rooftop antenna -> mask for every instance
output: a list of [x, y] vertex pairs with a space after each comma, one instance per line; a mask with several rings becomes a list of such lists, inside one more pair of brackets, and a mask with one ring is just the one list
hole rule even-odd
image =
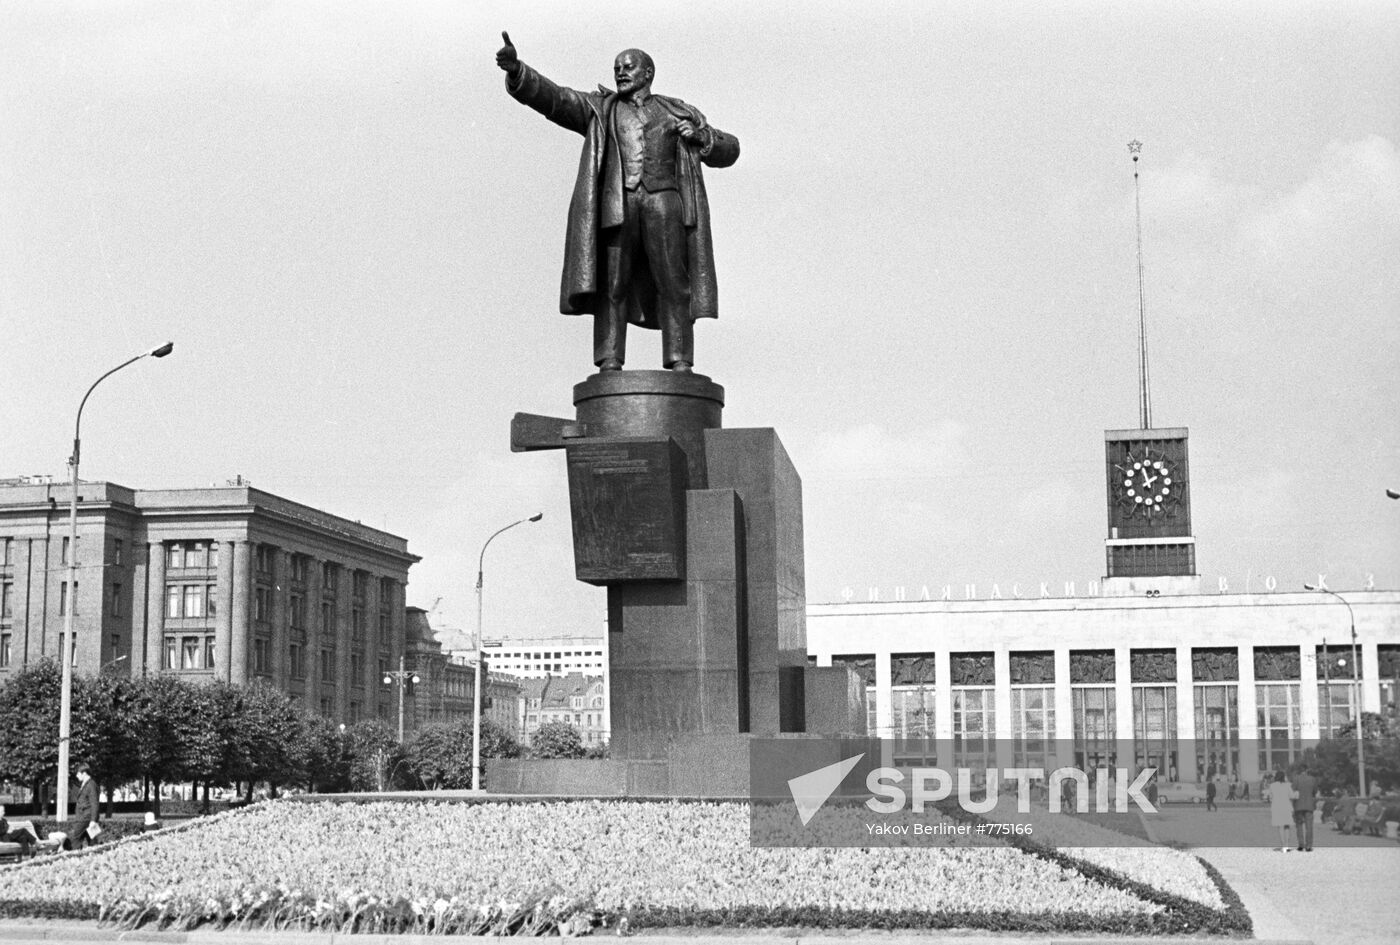
[[1140, 386], [1139, 398], [1140, 414], [1140, 429], [1151, 429], [1151, 409], [1149, 383], [1149, 367], [1145, 321], [1146, 315], [1142, 242], [1140, 187], [1138, 165], [1142, 144], [1139, 140], [1134, 140], [1127, 145], [1133, 160], [1136, 215], [1137, 265], [1139, 289], [1139, 324]]

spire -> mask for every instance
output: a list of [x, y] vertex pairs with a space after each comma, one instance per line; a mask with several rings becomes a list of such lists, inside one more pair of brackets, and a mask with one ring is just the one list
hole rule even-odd
[[1141, 208], [1138, 163], [1142, 145], [1140, 141], [1134, 140], [1128, 144], [1133, 163], [1136, 215], [1137, 263], [1139, 290], [1139, 352], [1140, 360], [1139, 383], [1140, 429], [1151, 429], [1151, 408], [1149, 382], [1149, 368], [1146, 329], [1146, 315], [1142, 242]]

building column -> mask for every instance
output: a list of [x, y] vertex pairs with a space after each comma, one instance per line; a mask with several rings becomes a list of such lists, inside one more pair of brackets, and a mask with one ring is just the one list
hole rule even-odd
[[892, 731], [892, 656], [889, 650], [875, 652], [876, 717], [877, 733], [880, 738], [888, 738]]
[[944, 648], [934, 649], [935, 671], [935, 713], [934, 726], [938, 752], [936, 756], [940, 762], [951, 764], [953, 756], [953, 702], [951, 660], [951, 650]]
[[1010, 653], [1003, 645], [998, 644], [993, 652], [994, 668], [994, 698], [996, 763], [1003, 768], [1014, 766], [1014, 755], [1013, 748], [1014, 728], [1012, 712]]
[[29, 628], [26, 661], [34, 661], [42, 658], [49, 652], [47, 642], [48, 620], [48, 595], [50, 566], [48, 560], [48, 538], [39, 538], [31, 541], [29, 547], [29, 588], [27, 594], [27, 620]]
[[233, 542], [232, 579], [231, 583], [232, 599], [230, 610], [228, 681], [235, 685], [245, 685], [248, 675], [248, 653], [253, 624], [250, 619], [251, 571], [250, 565], [251, 545], [248, 540]]
[[[388, 642], [381, 637], [380, 619], [384, 603], [381, 599], [381, 576], [369, 574], [366, 598], [366, 634], [365, 681], [367, 697], [366, 702], [367, 715], [378, 718], [380, 708], [384, 703], [384, 691], [379, 666], [381, 650]], [[395, 705], [390, 705], [388, 711], [392, 719]], [[394, 662], [386, 668], [394, 671], [398, 668]]]
[[1381, 712], [1381, 699], [1378, 644], [1374, 641], [1359, 641], [1360, 665], [1361, 711], [1377, 713]]
[[1240, 748], [1240, 767], [1241, 779], [1257, 788], [1259, 776], [1257, 697], [1254, 667], [1253, 644], [1243, 644], [1238, 647], [1238, 678], [1237, 701]]
[[1054, 732], [1049, 734], [1055, 739], [1054, 759], [1057, 767], [1074, 766], [1073, 693], [1071, 675], [1070, 651], [1068, 647], [1058, 647], [1053, 651], [1054, 667]]
[[1299, 703], [1300, 707], [1300, 737], [1305, 740], [1317, 740], [1320, 734], [1320, 708], [1318, 696], [1318, 679], [1315, 644], [1309, 642], [1301, 646], [1300, 659]]
[[303, 657], [305, 670], [304, 697], [308, 710], [321, 715], [320, 700], [322, 696], [322, 685], [320, 679], [320, 657], [322, 629], [321, 622], [321, 602], [323, 591], [322, 569], [323, 563], [321, 558], [309, 557], [307, 561], [305, 643]]
[[[1120, 743], [1119, 753], [1126, 749], [1135, 751], [1131, 668], [1131, 648], [1117, 646], [1114, 650], [1115, 658], [1115, 676], [1114, 689], [1116, 730], [1116, 738]], [[1130, 767], [1135, 756], [1131, 755], [1127, 758], [1120, 757], [1117, 764]]]
[[[1196, 770], [1197, 747], [1195, 743], [1195, 727], [1193, 657], [1191, 645], [1178, 643], [1175, 649], [1176, 689], [1176, 745], [1171, 747], [1177, 751], [1179, 771]], [[1188, 748], [1191, 758], [1187, 758]]]
[[272, 575], [272, 594], [270, 648], [270, 666], [272, 682], [283, 693], [289, 692], [290, 670], [287, 657], [289, 638], [290, 555], [286, 550], [278, 548], [271, 555]]
[[335, 712], [338, 721], [349, 724], [349, 705], [352, 685], [350, 663], [350, 657], [352, 645], [351, 628], [352, 589], [354, 570], [349, 567], [340, 567], [338, 571], [335, 607], [336, 633], [336, 689]]
[[151, 675], [164, 670], [164, 641], [166, 562], [166, 550], [162, 541], [149, 541], [147, 547], [146, 615], [144, 638], [144, 658], [143, 675]]
[[220, 542], [216, 581], [217, 611], [215, 617], [215, 678], [227, 681], [232, 663], [232, 653], [233, 603], [236, 597], [234, 582], [234, 560], [236, 543], [232, 541]]

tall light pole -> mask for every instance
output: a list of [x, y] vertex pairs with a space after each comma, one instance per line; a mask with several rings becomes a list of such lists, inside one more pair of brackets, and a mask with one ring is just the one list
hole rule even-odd
[[148, 356], [163, 358], [173, 352], [173, 341], [135, 356], [103, 374], [89, 388], [80, 403], [76, 418], [72, 453], [69, 462], [71, 469], [71, 482], [67, 568], [63, 630], [59, 648], [61, 668], [61, 696], [57, 778], [57, 804], [56, 819], [61, 822], [66, 821], [68, 814], [68, 789], [70, 757], [73, 643], [73, 617], [77, 602], [77, 519], [80, 453], [80, 431], [82, 412], [88, 399], [99, 384], [114, 373]]
[[405, 670], [405, 657], [401, 654], [399, 658], [399, 667], [397, 671], [386, 671], [383, 677], [383, 682], [386, 686], [393, 681], [397, 681], [398, 687], [398, 740], [401, 744], [404, 739], [404, 713], [405, 691], [406, 685], [410, 682], [416, 684], [420, 682], [418, 673]]
[[509, 529], [526, 522], [539, 522], [543, 516], [541, 512], [524, 519], [518, 520], [498, 530], [489, 537], [483, 545], [479, 557], [476, 586], [477, 608], [476, 643], [476, 656], [474, 678], [473, 711], [472, 764], [472, 791], [480, 792], [480, 723], [482, 708], [482, 663], [484, 658], [483, 643], [483, 610], [484, 556], [487, 548], [493, 539]]
[[[1326, 593], [1342, 603], [1348, 611], [1350, 635], [1352, 644], [1352, 669], [1353, 697], [1355, 709], [1355, 725], [1358, 759], [1358, 768], [1359, 796], [1364, 798], [1366, 794], [1366, 786], [1362, 702], [1359, 675], [1359, 665], [1357, 635], [1353, 610], [1351, 604], [1339, 594], [1321, 585], [1303, 584], [1305, 590]], [[1328, 696], [1330, 701], [1330, 690]]]

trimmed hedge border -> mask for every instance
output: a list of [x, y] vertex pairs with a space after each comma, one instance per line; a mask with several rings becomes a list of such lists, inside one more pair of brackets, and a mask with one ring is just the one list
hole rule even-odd
[[[1163, 907], [1166, 912], [1154, 918], [1165, 919], [1169, 922], [1156, 934], [1169, 933], [1176, 934], [1199, 933], [1253, 937], [1252, 921], [1240, 898], [1213, 866], [1199, 857], [1194, 857], [1204, 868], [1220, 895], [1225, 908], [1217, 909], [1148, 885], [1105, 867], [1079, 859], [1033, 839], [1030, 835], [1013, 834], [1002, 838], [1011, 846], [1025, 853], [1047, 860], [1112, 888], [1127, 892], [1149, 902]], [[952, 818], [966, 822], [987, 824], [991, 823], [981, 816], [965, 811], [955, 803], [944, 801], [936, 805], [941, 812]]]
[[[1059, 867], [1162, 908], [1156, 915], [1126, 914], [1102, 917], [1081, 912], [1050, 914], [1005, 911], [985, 912], [925, 912], [914, 910], [851, 910], [822, 907], [752, 906], [733, 909], [696, 909], [638, 906], [617, 914], [593, 909], [586, 900], [574, 900], [558, 914], [537, 911], [532, 915], [496, 916], [496, 934], [559, 934], [566, 925], [570, 934], [629, 929], [697, 928], [764, 929], [795, 927], [811, 929], [930, 930], [972, 929], [985, 931], [1046, 933], [1091, 932], [1147, 936], [1205, 934], [1245, 937], [1252, 935], [1252, 923], [1238, 895], [1212, 865], [1196, 856], [1218, 891], [1225, 908], [1217, 909], [1156, 888], [1099, 865], [1084, 861], [1021, 834], [997, 838], [1021, 853], [1049, 861]], [[432, 931], [432, 922], [411, 914], [398, 903], [383, 903], [385, 909], [326, 915], [318, 922], [304, 915], [284, 921], [278, 914], [287, 903], [268, 901], [265, 909], [226, 918], [187, 916], [180, 922], [153, 913], [113, 920], [114, 903], [103, 906], [78, 901], [46, 902], [0, 899], [0, 918], [23, 918], [96, 920], [123, 928], [192, 928], [200, 926], [219, 929], [408, 933]], [[963, 822], [990, 823], [984, 818], [945, 801], [937, 807], [945, 814]], [[128, 842], [154, 838], [161, 833], [114, 838]], [[100, 843], [78, 855], [103, 852]], [[193, 820], [176, 829], [194, 828], [202, 821]], [[713, 799], [696, 799], [708, 803], [724, 803]], [[18, 869], [42, 861], [29, 860]]]

